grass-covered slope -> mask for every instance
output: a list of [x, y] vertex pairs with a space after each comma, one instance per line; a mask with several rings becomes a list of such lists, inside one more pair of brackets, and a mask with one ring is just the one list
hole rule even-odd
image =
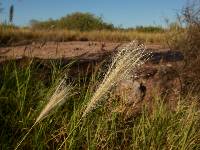
[[[108, 104], [100, 106], [85, 118], [81, 119], [83, 113], [88, 103], [91, 99], [96, 87], [102, 80], [102, 73], [98, 71], [94, 70], [93, 74], [89, 76], [85, 72], [85, 76], [78, 76], [72, 79], [69, 76], [66, 80], [66, 85], [70, 84], [74, 87], [70, 95], [66, 95], [66, 100], [64, 104], [50, 112], [47, 117], [34, 126], [30, 132], [18, 148], [19, 149], [106, 149], [195, 149], [199, 149], [200, 145], [199, 118], [200, 118], [199, 109], [194, 98], [190, 97], [178, 99], [179, 103], [173, 110], [168, 108], [162, 99], [156, 96], [152, 101], [151, 111], [149, 111], [149, 106], [144, 104], [142, 111], [139, 115], [125, 122], [122, 115], [111, 110], [118, 104], [114, 97], [109, 97], [112, 101]], [[31, 60], [23, 63], [12, 61], [1, 66], [0, 95], [0, 126], [1, 130], [0, 134], [1, 138], [0, 141], [1, 149], [14, 149], [18, 145], [20, 141], [28, 132], [35, 122], [42, 110], [48, 103], [55, 91], [62, 78], [66, 78], [66, 74], [70, 68], [70, 65], [66, 66], [61, 66], [59, 61], [53, 61], [46, 64], [46, 68], [40, 63]]]

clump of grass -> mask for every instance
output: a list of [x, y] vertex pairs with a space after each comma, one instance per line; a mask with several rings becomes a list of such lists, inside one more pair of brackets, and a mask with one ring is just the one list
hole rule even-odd
[[[20, 146], [18, 149], [60, 149], [84, 149], [158, 149], [200, 149], [200, 132], [199, 128], [200, 124], [199, 97], [193, 97], [189, 94], [187, 98], [179, 97], [177, 105], [171, 110], [165, 100], [155, 95], [150, 103], [146, 103], [141, 111], [141, 114], [136, 116], [127, 122], [116, 112], [109, 112], [110, 105], [102, 107], [99, 111], [95, 111], [92, 115], [87, 117], [87, 119], [83, 119], [81, 123], [79, 122], [84, 105], [90, 98], [93, 93], [90, 90], [101, 78], [94, 74], [97, 72], [95, 70], [90, 79], [88, 73], [83, 77], [89, 80], [82, 79], [82, 75], [78, 78], [73, 79], [73, 85], [77, 85], [73, 91], [78, 91], [79, 93], [71, 97], [66, 101], [64, 106], [48, 119], [44, 120], [40, 120]], [[20, 137], [24, 132], [27, 133], [27, 128], [35, 122], [33, 120], [37, 114], [36, 107], [47, 97], [47, 93], [51, 97], [54, 87], [60, 83], [60, 78], [66, 66], [54, 65], [49, 65], [53, 71], [44, 74], [44, 69], [40, 67], [33, 61], [30, 68], [29, 64], [27, 69], [18, 68], [19, 64], [14, 67], [13, 63], [8, 65], [4, 64], [0, 70], [1, 74], [0, 87], [0, 129], [1, 127], [0, 149], [14, 149], [18, 143], [24, 136]], [[23, 112], [17, 106], [20, 99], [24, 99]], [[44, 116], [46, 117], [53, 113], [58, 106]], [[17, 97], [18, 93], [22, 94], [27, 96]], [[57, 88], [57, 92], [64, 88], [65, 84], [61, 88]], [[45, 80], [50, 77], [47, 84]], [[46, 107], [48, 103], [42, 106]], [[114, 96], [109, 98], [115, 99]], [[44, 77], [40, 78], [42, 74]]]
[[143, 109], [142, 114], [138, 119], [134, 125], [132, 129], [132, 142], [131, 149], [188, 149], [199, 149], [199, 130], [196, 129], [199, 127], [199, 118], [198, 103], [194, 100], [189, 102], [185, 99], [179, 99], [177, 105], [173, 111], [168, 109], [167, 106], [161, 98], [155, 98], [152, 106], [152, 110], [151, 114], [146, 108]]
[[137, 42], [133, 41], [119, 51], [113, 59], [112, 63], [107, 72], [102, 82], [94, 94], [90, 101], [87, 105], [86, 109], [84, 112], [82, 117], [86, 117], [86, 115], [93, 111], [103, 100], [106, 95], [119, 81], [129, 77], [130, 72], [140, 65], [144, 63], [148, 58], [149, 54], [147, 53], [145, 53], [145, 49], [144, 45], [142, 45], [138, 46]]
[[66, 30], [62, 29], [48, 30], [37, 29], [23, 28], [3, 28], [0, 24], [0, 45], [2, 46], [19, 45], [23, 45], [28, 44], [34, 42], [32, 41], [38, 42], [49, 41], [47, 42], [54, 41], [58, 42], [77, 41], [96, 41], [117, 42], [128, 42], [136, 39], [143, 42], [148, 43], [164, 44], [165, 42], [165, 38], [166, 32], [154, 32], [156, 33], [148, 32], [143, 32], [135, 30], [115, 30], [109, 31], [111, 30], [92, 31], [88, 31]]

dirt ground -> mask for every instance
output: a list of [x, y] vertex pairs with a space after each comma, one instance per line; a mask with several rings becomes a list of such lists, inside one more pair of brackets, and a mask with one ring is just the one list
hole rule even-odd
[[[7, 59], [16, 59], [20, 58], [24, 56], [31, 57], [35, 57], [44, 59], [65, 58], [71, 58], [79, 56], [83, 56], [84, 58], [88, 58], [95, 55], [91, 55], [94, 54], [100, 54], [108, 52], [111, 52], [127, 43], [123, 43], [100, 42], [86, 41], [85, 42], [79, 41], [73, 41], [71, 42], [56, 42], [38, 43], [34, 43], [27, 45], [20, 46], [0, 47], [0, 60]], [[153, 51], [165, 51], [170, 49], [165, 48], [160, 45], [146, 45], [147, 49], [151, 49]]]

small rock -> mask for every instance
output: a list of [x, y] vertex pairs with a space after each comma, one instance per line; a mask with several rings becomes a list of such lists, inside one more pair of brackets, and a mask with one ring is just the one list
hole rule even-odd
[[146, 88], [142, 83], [138, 81], [128, 80], [124, 80], [120, 82], [116, 89], [116, 95], [119, 97], [121, 104], [115, 111], [116, 112], [123, 114], [125, 119], [132, 117], [130, 116], [134, 116], [140, 112], [141, 108], [141, 104], [145, 96], [146, 92]]
[[139, 81], [126, 80], [122, 80], [124, 81], [121, 81], [116, 90], [117, 95], [122, 99], [123, 103], [128, 106], [143, 100], [146, 92], [146, 88], [143, 84], [138, 82]]

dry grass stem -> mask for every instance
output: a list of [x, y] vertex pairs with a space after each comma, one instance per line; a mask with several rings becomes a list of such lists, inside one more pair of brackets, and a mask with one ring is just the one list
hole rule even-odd
[[145, 62], [149, 57], [150, 56], [149, 53], [145, 52], [145, 49], [144, 45], [142, 45], [138, 46], [137, 42], [133, 41], [120, 50], [118, 52], [113, 58], [113, 59], [112, 63], [107, 72], [102, 82], [97, 89], [93, 96], [91, 100], [88, 104], [85, 111], [84, 112], [82, 117], [87, 117], [85, 116], [97, 107], [99, 103], [101, 103], [106, 94], [111, 90], [111, 88], [115, 86], [119, 81], [129, 77], [131, 71]]

